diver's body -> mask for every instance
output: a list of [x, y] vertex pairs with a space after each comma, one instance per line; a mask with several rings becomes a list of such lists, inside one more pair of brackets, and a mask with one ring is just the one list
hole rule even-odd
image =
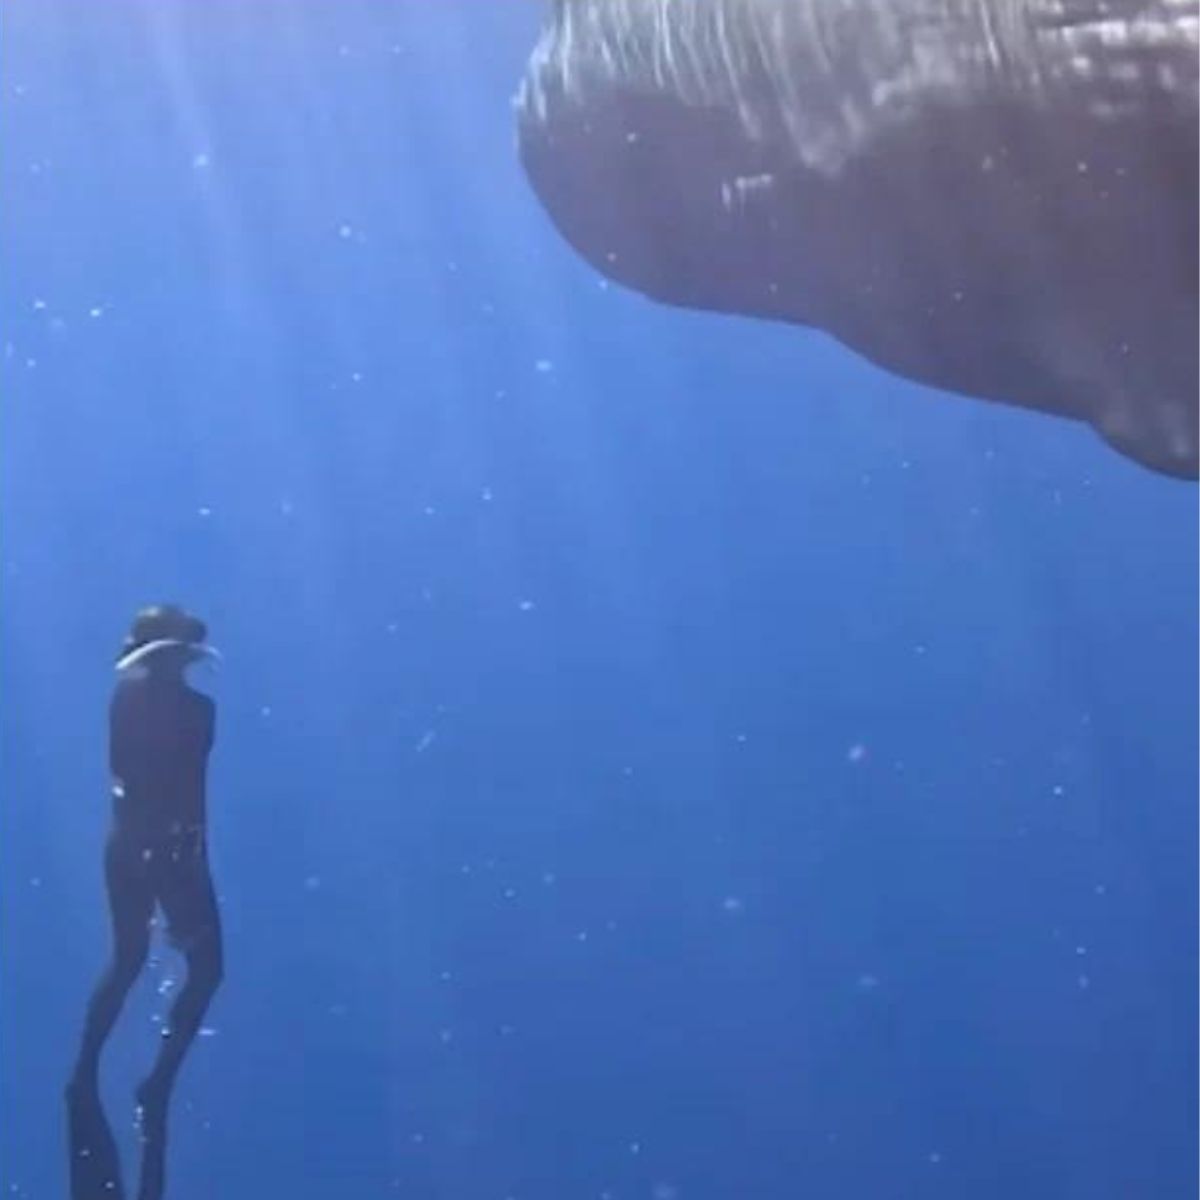
[[[221, 928], [207, 854], [206, 772], [216, 724], [213, 700], [188, 686], [184, 670], [204, 651], [204, 624], [174, 608], [153, 608], [140, 613], [126, 646], [109, 710], [109, 754], [112, 779], [113, 820], [105, 854], [105, 874], [113, 928], [113, 958], [91, 998], [77, 1064], [67, 1093], [72, 1120], [72, 1172], [77, 1200], [90, 1200], [97, 1168], [73, 1160], [94, 1158], [105, 1134], [79, 1115], [92, 1112], [103, 1124], [98, 1098], [99, 1057], [129, 992], [146, 962], [154, 910], [162, 909], [172, 943], [186, 956], [187, 976], [167, 1019], [155, 1064], [137, 1091], [144, 1140], [139, 1200], [157, 1200], [162, 1194], [167, 1109], [172, 1085], [220, 981], [222, 969]], [[105, 1183], [105, 1195], [119, 1194], [119, 1178]]]

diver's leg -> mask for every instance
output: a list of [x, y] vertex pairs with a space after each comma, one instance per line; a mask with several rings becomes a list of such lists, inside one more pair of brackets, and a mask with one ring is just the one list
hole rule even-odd
[[187, 1051], [199, 1031], [205, 1013], [221, 979], [221, 946], [219, 932], [214, 933], [186, 951], [187, 978], [172, 1008], [160, 1047], [158, 1058], [151, 1072], [137, 1090], [142, 1147], [142, 1163], [137, 1200], [160, 1200], [164, 1192], [168, 1109], [172, 1088]]
[[161, 883], [158, 898], [167, 919], [169, 935], [185, 956], [186, 977], [172, 1007], [163, 1031], [157, 1059], [151, 1072], [138, 1090], [139, 1099], [145, 1096], [151, 1099], [168, 1094], [223, 976], [223, 940], [215, 893], [205, 853], [201, 850], [176, 859], [177, 865]]
[[153, 898], [142, 875], [128, 861], [128, 851], [111, 843], [106, 853], [106, 878], [113, 933], [112, 959], [98, 983], [89, 1002], [80, 1049], [70, 1087], [75, 1088], [96, 1088], [100, 1054], [121, 1010], [128, 993], [141, 971], [148, 953]]
[[138, 1200], [160, 1200], [164, 1190], [168, 1107], [174, 1082], [222, 978], [223, 964], [222, 938], [214, 893], [206, 862], [200, 856], [190, 871], [180, 874], [159, 897], [177, 939], [185, 944], [186, 980], [170, 1011], [154, 1067], [136, 1091], [142, 1140], [142, 1161]]
[[187, 1052], [198, 1033], [205, 1014], [222, 978], [222, 952], [219, 932], [213, 931], [185, 950], [187, 970], [186, 980], [175, 1001], [164, 1029], [157, 1059], [152, 1070], [138, 1090], [139, 1099], [165, 1096], [170, 1090]]
[[111, 843], [106, 854], [106, 874], [113, 927], [113, 958], [95, 990], [89, 1004], [79, 1056], [66, 1091], [70, 1188], [73, 1200], [124, 1200], [117, 1148], [100, 1100], [98, 1077], [100, 1055], [128, 993], [145, 960], [149, 941], [149, 922], [154, 902], [143, 877], [118, 845]]

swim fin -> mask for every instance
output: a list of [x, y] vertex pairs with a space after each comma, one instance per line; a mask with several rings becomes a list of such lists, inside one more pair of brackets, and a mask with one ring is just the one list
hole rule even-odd
[[103, 1109], [98, 1089], [95, 1085], [74, 1083], [68, 1088], [66, 1097], [68, 1121], [70, 1191], [71, 1200], [125, 1200], [117, 1147]]

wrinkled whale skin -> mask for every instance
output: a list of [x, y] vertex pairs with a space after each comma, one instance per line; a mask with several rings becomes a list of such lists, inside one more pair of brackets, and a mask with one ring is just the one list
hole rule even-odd
[[527, 176], [558, 229], [583, 256], [608, 276], [665, 303], [799, 323], [824, 330], [888, 370], [942, 389], [1087, 421], [1124, 454], [1157, 471], [1192, 479], [1197, 471], [1197, 0], [558, 0], [550, 14], [517, 97], [519, 151]]

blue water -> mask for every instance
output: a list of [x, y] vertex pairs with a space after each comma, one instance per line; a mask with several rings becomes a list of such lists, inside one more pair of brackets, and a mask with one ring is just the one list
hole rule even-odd
[[[540, 18], [532, 2], [10, 0], [0, 36], [0, 415], [0, 1192], [26, 1200], [66, 1195], [61, 1099], [88, 992], [108, 950], [99, 856], [108, 819], [104, 717], [114, 651], [139, 604], [178, 599], [206, 617], [226, 665], [201, 681], [219, 701], [210, 795], [213, 852], [227, 935], [227, 977], [176, 1092], [171, 1200], [601, 1200], [1172, 1200], [1195, 1195], [1197, 1150], [1196, 492], [1127, 463], [1080, 426], [934, 394], [883, 374], [815, 333], [663, 308], [603, 283], [560, 241], [519, 173], [509, 103]], [[164, 952], [136, 993], [106, 1059], [105, 1094], [124, 1149], [133, 1155], [131, 1088], [154, 1051], [161, 990], [179, 970]]]

